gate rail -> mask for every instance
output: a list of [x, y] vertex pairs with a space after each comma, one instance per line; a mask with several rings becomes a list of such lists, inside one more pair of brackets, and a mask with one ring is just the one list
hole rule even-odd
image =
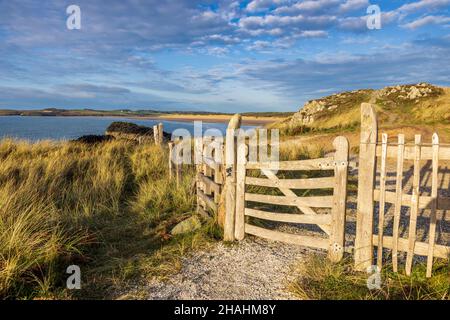
[[[236, 203], [235, 236], [237, 240], [242, 240], [246, 233], [269, 239], [328, 250], [330, 260], [335, 261], [342, 260], [345, 244], [345, 215], [347, 191], [348, 159], [349, 146], [346, 137], [337, 137], [333, 144], [336, 150], [334, 157], [295, 161], [265, 162], [247, 162], [247, 152], [248, 148], [245, 142], [245, 137], [239, 137], [238, 144], [236, 178]], [[256, 226], [245, 222], [246, 217], [251, 217], [266, 220], [281, 222], [318, 225], [329, 237], [329, 239], [311, 236], [298, 235], [275, 231]], [[279, 179], [273, 170], [291, 171], [334, 170], [334, 175], [330, 177], [303, 179]], [[276, 205], [297, 207], [303, 214], [290, 214], [271, 211], [265, 211], [253, 209], [246, 206], [247, 201]], [[333, 189], [333, 195], [321, 196], [299, 197], [294, 193], [293, 189]], [[246, 185], [251, 185], [275, 188], [279, 189], [284, 195], [278, 196], [250, 193], [246, 192]], [[247, 176], [247, 170], [256, 170], [260, 170], [268, 179], [256, 178]], [[331, 214], [317, 214], [313, 208], [331, 208]]]

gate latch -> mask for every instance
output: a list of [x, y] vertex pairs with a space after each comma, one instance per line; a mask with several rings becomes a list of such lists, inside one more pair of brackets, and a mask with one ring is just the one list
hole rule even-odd
[[334, 253], [338, 253], [342, 252], [343, 249], [342, 246], [337, 243], [334, 243], [332, 246], [332, 250]]

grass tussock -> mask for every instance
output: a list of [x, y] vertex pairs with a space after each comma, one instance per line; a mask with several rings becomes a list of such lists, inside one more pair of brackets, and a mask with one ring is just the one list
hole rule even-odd
[[341, 262], [336, 264], [331, 263], [324, 255], [314, 255], [300, 265], [297, 271], [297, 279], [290, 284], [290, 289], [299, 299], [318, 300], [438, 300], [450, 300], [450, 266], [446, 263], [436, 263], [433, 268], [433, 275], [431, 279], [426, 278], [426, 265], [416, 265], [411, 276], [406, 276], [402, 270], [395, 274], [389, 266], [384, 267], [381, 273], [381, 284], [380, 289], [368, 290], [367, 281], [371, 274], [354, 271], [352, 259], [345, 259]]
[[[176, 270], [178, 254], [206, 244], [218, 234], [217, 228], [210, 223], [194, 233], [175, 237], [170, 236], [170, 229], [177, 223], [193, 214], [195, 206], [193, 187], [193, 174], [188, 169], [179, 188], [168, 180], [168, 157], [166, 149], [153, 145], [137, 145], [129, 142], [113, 141], [91, 145], [63, 142], [47, 142], [31, 143], [4, 139], [0, 144], [0, 298], [27, 298], [88, 297], [102, 298], [115, 295], [110, 289], [137, 275], [156, 276]], [[82, 290], [77, 292], [65, 290], [66, 268], [72, 264], [80, 265], [82, 274]]]

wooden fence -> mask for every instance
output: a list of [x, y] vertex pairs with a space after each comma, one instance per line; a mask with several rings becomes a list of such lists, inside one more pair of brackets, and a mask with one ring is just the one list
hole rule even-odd
[[201, 156], [199, 157], [201, 161], [195, 165], [196, 169], [197, 211], [203, 215], [209, 215], [210, 212], [217, 215], [223, 188], [223, 167], [222, 163], [223, 155], [223, 142], [211, 136], [206, 136], [202, 138], [196, 138], [194, 144], [194, 152]]
[[[225, 143], [212, 137], [196, 138], [194, 145], [194, 154], [201, 154], [200, 162], [196, 164], [197, 211], [202, 214], [219, 213], [219, 206], [223, 208], [224, 241], [241, 240], [248, 234], [269, 239], [328, 250], [329, 259], [339, 261], [345, 251], [352, 251], [345, 247], [345, 238], [348, 168], [356, 165], [349, 162], [349, 146], [346, 138], [340, 136], [334, 140], [335, 153], [332, 157], [306, 160], [267, 162], [248, 160], [248, 145], [245, 136], [236, 135], [240, 125], [240, 115], [235, 115], [228, 127]], [[405, 271], [410, 275], [415, 254], [427, 258], [427, 276], [431, 276], [433, 258], [448, 259], [450, 254], [448, 243], [437, 243], [436, 231], [439, 211], [450, 210], [450, 198], [443, 196], [441, 190], [446, 190], [445, 181], [438, 178], [441, 161], [450, 161], [450, 146], [439, 142], [437, 133], [429, 143], [424, 143], [420, 135], [416, 135], [414, 143], [406, 143], [403, 135], [399, 134], [395, 141], [389, 141], [387, 134], [382, 134], [381, 144], [378, 140], [377, 120], [373, 105], [361, 104], [361, 135], [359, 155], [357, 209], [355, 243], [353, 251], [356, 269], [365, 271], [374, 264], [374, 248], [378, 249], [376, 264], [381, 268], [387, 251], [391, 251], [393, 270], [398, 271], [399, 251], [406, 254]], [[326, 237], [293, 234], [267, 229], [251, 223], [253, 219], [283, 223], [316, 225], [325, 233]], [[428, 241], [417, 239], [417, 220], [421, 210], [429, 210]], [[285, 176], [294, 171], [310, 171], [329, 172], [328, 177], [321, 173], [320, 177], [287, 179], [277, 176], [276, 170], [284, 172]], [[431, 166], [431, 195], [421, 194], [421, 171], [425, 162]], [[299, 197], [293, 190], [333, 190], [331, 195]], [[278, 190], [284, 195], [270, 195], [247, 192], [250, 185]], [[405, 192], [405, 161], [412, 161], [412, 174], [411, 192]], [[296, 207], [302, 214], [279, 212], [273, 206]], [[386, 230], [386, 212], [393, 208], [393, 219], [391, 231]], [[400, 222], [403, 218], [409, 226], [406, 238], [400, 232]], [[391, 190], [388, 185], [389, 170], [395, 174], [395, 190]], [[248, 173], [258, 169], [265, 177], [256, 177]], [[181, 178], [181, 165], [175, 165], [177, 180]], [[317, 208], [328, 209], [327, 213], [318, 213]], [[170, 142], [169, 149], [173, 152], [174, 143]], [[173, 172], [174, 164], [170, 160], [169, 166]], [[409, 217], [402, 208], [409, 209]], [[253, 204], [264, 204], [263, 209]], [[376, 204], [378, 202], [378, 214], [375, 214]], [[389, 168], [389, 161], [396, 163]]]
[[183, 171], [183, 166], [193, 165], [195, 168], [195, 179], [197, 203], [197, 212], [203, 216], [212, 216], [217, 214], [223, 190], [224, 178], [224, 168], [223, 163], [224, 152], [223, 141], [213, 136], [206, 136], [202, 137], [197, 137], [193, 139], [194, 143], [192, 144], [191, 141], [183, 141], [188, 145], [194, 146], [191, 154], [190, 163], [183, 163], [183, 148], [177, 149], [177, 145], [182, 141], [178, 139], [168, 143], [169, 155], [169, 179], [176, 179], [177, 187], [181, 182]]
[[[347, 139], [343, 137], [337, 137], [334, 141], [335, 153], [333, 157], [295, 161], [261, 162], [248, 162], [245, 139], [240, 137], [238, 144], [236, 188], [236, 207], [235, 236], [237, 240], [242, 240], [246, 234], [284, 242], [328, 250], [329, 256], [332, 261], [339, 261], [343, 257], [345, 236], [345, 213], [347, 190], [348, 157], [349, 147]], [[299, 235], [271, 230], [253, 225], [245, 222], [246, 217], [250, 217], [277, 222], [300, 224], [310, 224], [319, 226], [327, 235], [329, 239], [315, 236]], [[279, 179], [273, 169], [282, 171], [286, 175], [293, 171], [333, 171], [334, 175], [305, 179]], [[247, 202], [260, 203], [279, 206], [289, 206], [298, 208], [303, 214], [285, 213], [256, 209], [246, 206]], [[250, 193], [245, 190], [248, 185], [280, 189], [283, 196]], [[307, 190], [320, 189], [333, 189], [333, 195], [299, 197], [293, 190], [298, 189]], [[247, 175], [247, 170], [260, 170], [267, 178], [252, 177]], [[330, 208], [331, 213], [327, 214], [315, 212], [315, 208]]]
[[[431, 276], [434, 257], [448, 259], [450, 252], [450, 246], [436, 243], [436, 231], [438, 210], [450, 210], [450, 198], [439, 195], [439, 189], [445, 189], [445, 175], [439, 182], [439, 168], [440, 162], [450, 160], [450, 145], [440, 145], [438, 135], [434, 134], [431, 141], [427, 143], [423, 141], [421, 135], [416, 135], [413, 143], [406, 143], [404, 135], [399, 134], [396, 140], [389, 142], [388, 135], [383, 132], [380, 144], [378, 140], [377, 120], [373, 105], [363, 104], [361, 109], [362, 113], [358, 190], [357, 228], [355, 244], [355, 265], [360, 270], [364, 270], [373, 264], [373, 246], [377, 247], [377, 266], [381, 268], [383, 264], [383, 249], [391, 250], [391, 258], [394, 271], [398, 271], [398, 251], [405, 252], [406, 256], [405, 271], [408, 276], [411, 272], [414, 255], [425, 256], [427, 260], [427, 277]], [[429, 211], [428, 222], [426, 226], [428, 233], [428, 242], [418, 241], [417, 232], [418, 214], [425, 209]], [[421, 194], [421, 177], [425, 162], [431, 162], [431, 196]], [[408, 159], [413, 164], [411, 193], [405, 193], [405, 163]], [[391, 158], [396, 162], [391, 170], [395, 172], [395, 191], [387, 191], [388, 163]], [[388, 203], [393, 206], [393, 214], [392, 235], [385, 235], [386, 222], [385, 216]], [[408, 230], [406, 238], [400, 236], [399, 227], [402, 217], [408, 219]], [[378, 211], [377, 231], [373, 232], [375, 203], [379, 202]], [[376, 185], [377, 167], [379, 163], [379, 183]], [[402, 208], [406, 207], [409, 212], [409, 218]]]

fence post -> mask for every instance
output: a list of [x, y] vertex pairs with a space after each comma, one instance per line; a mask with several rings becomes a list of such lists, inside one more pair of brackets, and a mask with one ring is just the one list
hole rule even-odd
[[247, 148], [245, 136], [244, 134], [239, 134], [237, 141], [237, 153], [236, 176], [236, 202], [235, 225], [235, 238], [240, 241], [244, 239], [245, 235], [245, 184], [247, 153], [248, 148]]
[[373, 257], [373, 245], [372, 241], [373, 229], [374, 199], [374, 190], [376, 163], [377, 124], [376, 115], [374, 105], [367, 103], [361, 104], [361, 128], [359, 157], [358, 180], [357, 215], [355, 245], [355, 269], [361, 271], [365, 271], [372, 265]]
[[177, 155], [177, 159], [176, 168], [176, 183], [177, 187], [179, 187], [181, 182], [182, 176], [182, 164], [179, 158], [180, 157], [178, 153]]
[[180, 147], [180, 144], [183, 143], [183, 140], [178, 137], [179, 138], [176, 138], [174, 143], [175, 147], [175, 160], [176, 158], [175, 164], [175, 168], [176, 184], [177, 188], [179, 187], [182, 177], [182, 161], [183, 155], [179, 151], [184, 149]]
[[155, 144], [159, 144], [158, 130], [158, 126], [156, 125], [153, 126], [153, 130], [154, 140]]
[[163, 123], [159, 123], [158, 126], [158, 144], [161, 145], [163, 141]]
[[328, 255], [331, 261], [335, 262], [339, 262], [343, 257], [345, 242], [346, 203], [347, 195], [348, 157], [349, 159], [349, 143], [346, 137], [340, 136], [334, 140], [333, 145], [336, 151], [334, 159], [335, 163], [335, 177], [333, 197], [332, 218], [330, 237], [330, 246]]
[[173, 150], [174, 144], [173, 142], [169, 142], [168, 144], [169, 152], [169, 179], [172, 180], [173, 176], [173, 163], [172, 159], [173, 155]]
[[224, 184], [225, 202], [224, 227], [224, 241], [232, 241], [236, 238], [234, 236], [235, 222], [236, 194], [236, 135], [235, 137], [236, 130], [240, 128], [241, 122], [241, 117], [239, 114], [235, 114], [231, 119], [228, 125], [226, 132], [225, 161], [225, 186]]

